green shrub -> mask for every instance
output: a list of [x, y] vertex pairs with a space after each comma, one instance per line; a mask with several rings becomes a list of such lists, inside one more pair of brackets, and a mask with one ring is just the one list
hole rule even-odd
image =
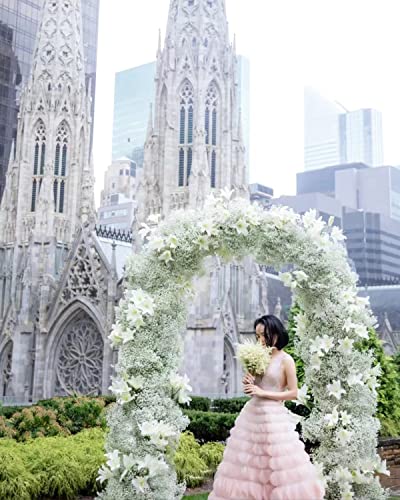
[[16, 432], [13, 427], [11, 423], [2, 416], [0, 416], [0, 438], [12, 438], [16, 437]]
[[205, 479], [209, 476], [211, 472], [205, 461], [200, 455], [200, 447], [192, 433], [186, 432], [181, 435], [180, 440], [174, 459], [178, 480], [182, 482], [185, 482], [188, 487], [195, 487], [204, 483]]
[[[193, 398], [192, 396], [192, 400], [189, 407], [190, 410], [205, 411], [210, 411], [211, 401], [209, 398], [203, 397], [194, 396]], [[185, 409], [189, 408], [185, 405], [186, 406], [181, 406]]]
[[106, 422], [103, 411], [105, 404], [104, 398], [76, 397], [68, 398], [55, 398], [38, 402], [43, 407], [52, 409], [56, 412], [58, 422], [72, 434], [75, 434], [84, 429], [98, 427], [106, 429]]
[[14, 414], [9, 421], [10, 424], [15, 432], [14, 436], [17, 440], [22, 441], [39, 437], [63, 435], [68, 435], [69, 431], [58, 423], [56, 413], [52, 410], [44, 408], [41, 406], [25, 407], [23, 410]]
[[199, 452], [200, 456], [204, 461], [213, 475], [215, 473], [218, 467], [222, 460], [225, 447], [225, 445], [221, 443], [210, 442], [201, 446]]
[[217, 399], [213, 401], [212, 406], [212, 411], [219, 413], [231, 413], [231, 414], [240, 412], [244, 406], [250, 399], [249, 397], [239, 397], [241, 398], [221, 399]]
[[230, 431], [234, 424], [238, 414], [204, 412], [189, 410], [183, 411], [190, 418], [190, 423], [188, 427], [188, 431], [192, 432], [199, 442], [224, 441], [228, 438]]
[[20, 412], [25, 408], [29, 408], [29, 406], [0, 406], [0, 416], [2, 416], [7, 419], [11, 418], [14, 413]]
[[98, 470], [104, 461], [104, 432], [99, 429], [86, 430], [75, 436], [40, 438], [23, 443], [7, 439], [0, 440], [0, 499], [27, 500], [40, 497], [49, 497], [62, 498], [66, 500], [75, 499], [80, 494], [95, 494], [97, 490], [96, 479]]

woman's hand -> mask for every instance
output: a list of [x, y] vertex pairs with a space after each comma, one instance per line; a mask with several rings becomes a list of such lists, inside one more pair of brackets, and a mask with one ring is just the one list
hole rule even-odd
[[244, 391], [247, 395], [252, 396], [263, 396], [264, 391], [259, 387], [253, 384], [246, 384], [244, 388]]
[[255, 377], [249, 373], [247, 373], [244, 377], [242, 381], [243, 385], [252, 384], [254, 384], [255, 380]]

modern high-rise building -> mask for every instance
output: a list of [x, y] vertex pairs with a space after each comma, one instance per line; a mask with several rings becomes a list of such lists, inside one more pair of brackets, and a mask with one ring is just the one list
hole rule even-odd
[[[134, 150], [136, 153], [143, 148], [146, 137], [146, 132], [149, 119], [150, 107], [154, 100], [154, 94], [155, 90], [154, 81], [156, 73], [156, 63], [152, 62], [147, 64], [116, 73], [115, 80], [114, 111], [112, 152], [112, 160], [114, 161], [124, 157], [133, 158]], [[142, 162], [139, 166], [143, 166], [143, 156]]]
[[[20, 92], [28, 78], [32, 63], [36, 37], [39, 24], [43, 0], [0, 0], [0, 200], [4, 187], [5, 175], [8, 165], [12, 142], [17, 137], [17, 127], [18, 101]], [[92, 78], [92, 114], [94, 109], [94, 101], [96, 82], [97, 48], [99, 0], [82, 0], [83, 34], [85, 57], [86, 79]]]
[[310, 87], [305, 87], [304, 92], [304, 166], [306, 171], [335, 165], [360, 162], [372, 167], [381, 166], [383, 162], [382, 114], [378, 111], [373, 109], [361, 109], [353, 111], [348, 111], [327, 99]]
[[[156, 67], [156, 61], [116, 73], [115, 82], [114, 109], [113, 137], [112, 148], [112, 161], [127, 157], [135, 161], [139, 168], [143, 166], [144, 157], [143, 151], [149, 119], [150, 107], [154, 102]], [[250, 132], [250, 67], [249, 60], [242, 56], [237, 56], [237, 74], [238, 92], [237, 113], [241, 115], [243, 141], [246, 148], [246, 164], [249, 165]]]
[[339, 124], [339, 117], [342, 110], [339, 106], [324, 97], [311, 87], [304, 87], [304, 162], [305, 170], [310, 170], [338, 164], [340, 163]]
[[339, 115], [340, 159], [342, 164], [346, 163], [361, 162], [374, 167], [383, 165], [383, 147], [382, 124], [382, 116], [380, 112], [373, 109], [359, 109], [361, 110], [351, 111]]

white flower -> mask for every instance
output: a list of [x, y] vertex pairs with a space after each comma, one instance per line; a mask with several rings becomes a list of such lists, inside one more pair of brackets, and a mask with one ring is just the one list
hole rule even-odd
[[310, 359], [310, 365], [311, 369], [318, 372], [320, 370], [321, 366], [321, 360], [320, 356], [316, 353], [312, 355]]
[[346, 336], [344, 339], [340, 339], [339, 342], [339, 346], [338, 351], [345, 355], [348, 355], [352, 353], [353, 349], [354, 340]]
[[132, 388], [137, 391], [143, 389], [144, 383], [144, 381], [142, 377], [129, 377], [131, 378], [127, 379], [127, 384]]
[[148, 454], [143, 459], [137, 462], [137, 466], [139, 471], [147, 471], [147, 473], [150, 478], [154, 477], [167, 470], [168, 470], [168, 466], [165, 461], [161, 459], [158, 459]]
[[324, 335], [321, 340], [321, 348], [327, 353], [334, 347], [334, 343], [333, 338], [329, 337], [328, 335]]
[[201, 235], [197, 238], [196, 243], [200, 248], [201, 250], [208, 251], [209, 249], [209, 242], [208, 238], [204, 235]]
[[347, 411], [341, 411], [340, 414], [340, 418], [343, 426], [346, 427], [350, 425], [351, 425], [352, 419], [351, 415], [346, 412]]
[[239, 235], [247, 235], [248, 233], [248, 226], [247, 222], [243, 219], [239, 219], [233, 226], [236, 230]]
[[351, 318], [346, 318], [346, 319], [343, 326], [343, 330], [347, 333], [348, 333], [353, 329], [355, 325], [353, 323]]
[[189, 404], [191, 400], [190, 396], [187, 393], [192, 392], [192, 388], [189, 383], [189, 379], [186, 374], [183, 377], [177, 374], [170, 376], [170, 382], [174, 395], [177, 400], [179, 404]]
[[336, 226], [334, 226], [331, 231], [331, 238], [336, 242], [341, 242], [347, 239], [340, 228]]
[[137, 307], [133, 305], [131, 305], [128, 309], [126, 317], [127, 317], [127, 321], [129, 322], [136, 327], [136, 325], [140, 325], [143, 320], [143, 315], [141, 310]]
[[109, 388], [113, 393], [117, 395], [122, 394], [129, 391], [130, 390], [129, 386], [126, 381], [125, 381], [121, 379], [117, 379], [113, 378], [112, 380], [112, 384]]
[[331, 227], [333, 226], [335, 219], [335, 217], [334, 216], [330, 216], [328, 222], [328, 226]]
[[390, 476], [390, 472], [387, 468], [387, 465], [386, 460], [385, 460], [378, 462], [378, 463], [375, 469], [375, 471], [376, 473], [385, 475]]
[[293, 277], [291, 273], [287, 272], [283, 273], [281, 273], [280, 272], [279, 277], [285, 286], [292, 289], [296, 288], [297, 284]]
[[353, 434], [352, 432], [346, 429], [342, 428], [337, 432], [336, 437], [339, 443], [343, 445], [347, 444], [350, 440]]
[[114, 472], [119, 469], [121, 464], [119, 451], [117, 450], [113, 450], [115, 451], [106, 454], [107, 461], [107, 465], [110, 469], [113, 473]]
[[125, 344], [133, 340], [134, 338], [135, 331], [133, 329], [129, 329], [124, 332], [123, 340], [123, 344]]
[[307, 318], [304, 313], [299, 313], [296, 317], [296, 333], [301, 339], [307, 332], [308, 325], [307, 321]]
[[328, 427], [334, 427], [338, 424], [339, 418], [339, 414], [337, 410], [337, 406], [335, 406], [332, 412], [333, 413], [327, 414], [324, 416], [324, 420], [327, 424]]
[[297, 270], [293, 272], [293, 274], [299, 282], [307, 281], [309, 277], [308, 276], [306, 273], [300, 270]]
[[157, 225], [158, 225], [161, 218], [161, 214], [153, 214], [149, 216], [147, 220], [150, 224]]
[[167, 263], [174, 260], [172, 257], [171, 251], [170, 250], [166, 250], [159, 256], [159, 260], [163, 261], [166, 263]]
[[354, 332], [357, 333], [355, 334], [361, 338], [366, 339], [370, 338], [369, 337], [369, 335], [368, 330], [366, 326], [357, 324], [358, 325], [354, 325]]
[[133, 486], [135, 490], [139, 491], [141, 493], [145, 493], [148, 489], [149, 487], [148, 482], [148, 478], [146, 477], [137, 477], [133, 479], [132, 480], [132, 486]]
[[304, 384], [299, 390], [298, 388], [298, 393], [296, 402], [296, 406], [301, 405], [307, 406], [307, 402], [310, 398], [311, 397], [307, 394], [308, 392], [308, 386]]
[[334, 397], [338, 400], [340, 400], [342, 395], [346, 393], [346, 391], [341, 387], [341, 383], [340, 380], [337, 380], [332, 383], [327, 385], [328, 393], [329, 395]]
[[361, 373], [354, 372], [350, 372], [348, 376], [347, 377], [346, 381], [349, 386], [352, 387], [355, 385], [360, 384], [358, 385], [363, 385], [363, 374]]
[[151, 239], [150, 238], [149, 244], [149, 248], [154, 251], [155, 250], [159, 252], [165, 247], [165, 243], [164, 238], [163, 238], [159, 236]]
[[352, 500], [354, 497], [354, 493], [351, 489], [347, 489], [349, 490], [343, 491], [341, 496], [341, 500]]
[[324, 352], [327, 353], [333, 348], [334, 344], [334, 342], [332, 338], [327, 335], [322, 336], [324, 337], [317, 336], [311, 344], [310, 347], [310, 351], [313, 353], [317, 353], [319, 357], [320, 356], [324, 356]]
[[160, 449], [164, 449], [168, 444], [170, 438], [176, 438], [177, 434], [174, 428], [170, 425], [160, 421], [153, 421], [149, 422], [145, 422], [139, 426], [141, 432], [144, 437], [149, 437], [151, 442]]
[[98, 472], [99, 476], [97, 477], [97, 481], [98, 481], [102, 484], [106, 481], [114, 477], [114, 475], [112, 471], [107, 467], [104, 464], [99, 470]]
[[122, 474], [120, 478], [120, 482], [121, 480], [122, 482], [125, 477], [136, 464], [136, 461], [132, 453], [128, 455], [123, 455], [122, 460], [122, 465], [124, 469]]
[[166, 245], [171, 249], [176, 249], [178, 245], [178, 241], [177, 237], [173, 234], [172, 234], [168, 236], [166, 240]]
[[357, 484], [370, 484], [373, 477], [367, 473], [363, 473], [363, 472], [357, 469], [352, 471], [353, 478], [353, 482]]
[[108, 337], [111, 342], [112, 346], [118, 346], [122, 344], [124, 333], [122, 326], [118, 323], [114, 325], [113, 325], [111, 333]]
[[199, 228], [202, 233], [206, 233], [209, 236], [216, 234], [216, 229], [213, 222], [211, 221], [202, 221], [199, 226]]
[[344, 467], [338, 467], [335, 472], [334, 475], [334, 479], [340, 484], [344, 485], [347, 483], [351, 482], [352, 478], [352, 475], [349, 469]]

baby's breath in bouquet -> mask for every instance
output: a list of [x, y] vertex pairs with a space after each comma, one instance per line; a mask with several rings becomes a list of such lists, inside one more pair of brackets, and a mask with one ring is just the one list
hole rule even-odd
[[246, 342], [242, 344], [238, 344], [237, 351], [237, 357], [243, 366], [244, 370], [254, 376], [263, 376], [270, 362], [272, 349], [268, 347], [262, 346], [260, 343]]

